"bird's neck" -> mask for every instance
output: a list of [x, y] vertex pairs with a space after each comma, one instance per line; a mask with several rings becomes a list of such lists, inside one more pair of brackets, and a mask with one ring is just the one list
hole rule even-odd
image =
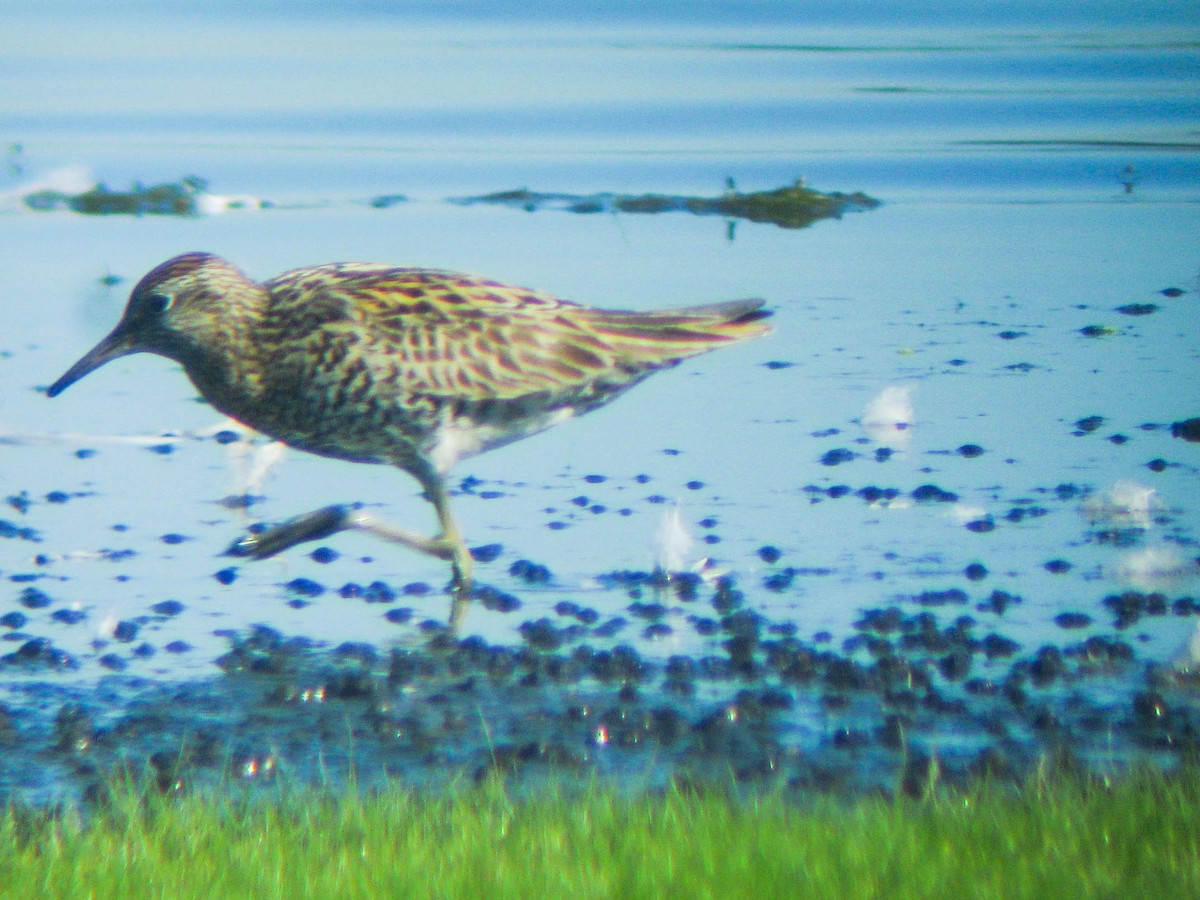
[[256, 336], [263, 314], [262, 305], [252, 302], [227, 305], [221, 317], [205, 323], [203, 328], [171, 348], [170, 356], [182, 364], [193, 385], [208, 402], [219, 410], [236, 418], [242, 418], [241, 411], [253, 406], [261, 392], [263, 367], [263, 357]]

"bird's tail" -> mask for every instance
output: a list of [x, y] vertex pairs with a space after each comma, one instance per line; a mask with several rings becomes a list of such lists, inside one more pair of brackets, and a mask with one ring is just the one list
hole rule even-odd
[[760, 299], [746, 299], [693, 307], [642, 312], [636, 311], [595, 310], [596, 315], [590, 324], [596, 335], [632, 359], [671, 361], [703, 353], [718, 347], [767, 334], [772, 329], [765, 321], [773, 312], [763, 309], [764, 301]]

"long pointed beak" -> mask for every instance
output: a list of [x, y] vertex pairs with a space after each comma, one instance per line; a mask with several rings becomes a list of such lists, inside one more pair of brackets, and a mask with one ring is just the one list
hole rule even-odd
[[77, 381], [109, 361], [136, 351], [128, 342], [125, 331], [119, 326], [79, 360], [47, 390], [47, 396], [53, 398]]

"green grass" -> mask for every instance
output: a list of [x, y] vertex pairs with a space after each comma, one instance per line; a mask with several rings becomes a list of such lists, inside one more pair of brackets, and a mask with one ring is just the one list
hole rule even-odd
[[801, 803], [778, 796], [736, 801], [717, 793], [668, 792], [665, 796], [625, 798], [599, 786], [575, 795], [551, 792], [515, 800], [498, 784], [434, 797], [397, 790], [332, 797], [309, 791], [267, 800], [224, 795], [166, 797], [127, 786], [116, 787], [111, 800], [92, 812], [48, 812], [13, 806], [0, 814], [0, 897], [345, 897], [358, 896], [619, 897], [669, 896], [706, 897], [1200, 897], [1200, 773], [1177, 776], [1143, 773], [1115, 783], [1037, 780], [1018, 790], [984, 783], [966, 791], [938, 792], [926, 800], [874, 797], [850, 801], [821, 798]]

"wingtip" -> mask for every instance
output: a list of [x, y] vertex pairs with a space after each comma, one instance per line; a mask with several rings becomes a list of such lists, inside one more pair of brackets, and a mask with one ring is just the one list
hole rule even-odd
[[757, 298], [745, 302], [751, 305], [741, 314], [730, 320], [730, 324], [746, 324], [767, 319], [773, 316], [775, 311], [772, 309], [765, 308], [766, 301], [762, 299]]

